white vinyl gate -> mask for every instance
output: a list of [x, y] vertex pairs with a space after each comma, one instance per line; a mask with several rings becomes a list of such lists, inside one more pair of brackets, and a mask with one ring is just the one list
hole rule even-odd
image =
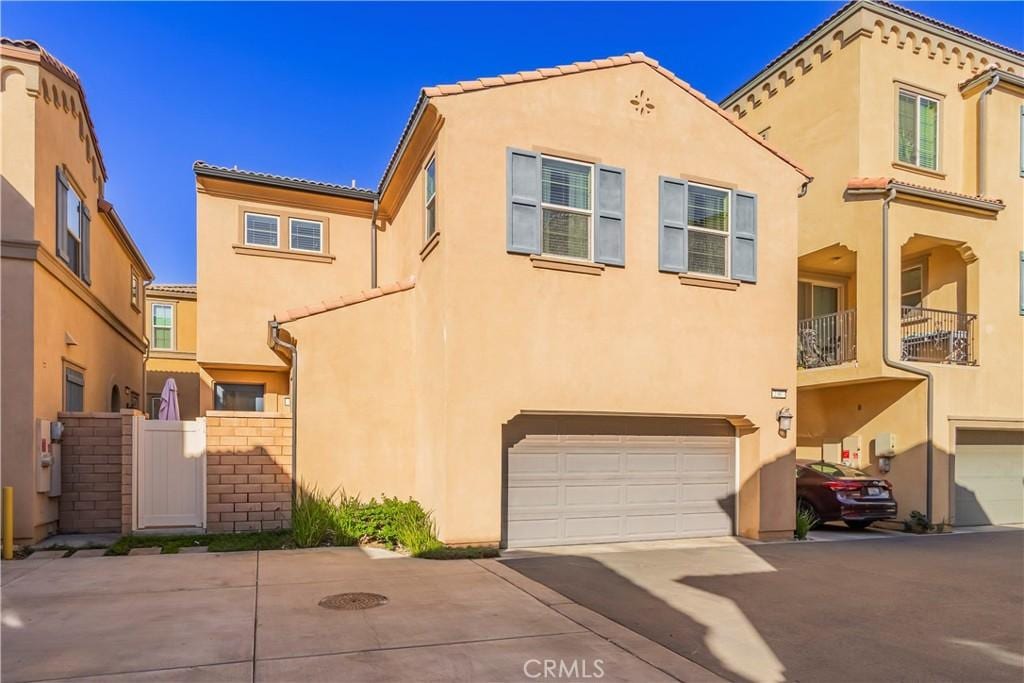
[[206, 424], [203, 418], [192, 421], [172, 421], [150, 420], [139, 417], [136, 421], [133, 476], [137, 529], [177, 527], [204, 527], [206, 515]]

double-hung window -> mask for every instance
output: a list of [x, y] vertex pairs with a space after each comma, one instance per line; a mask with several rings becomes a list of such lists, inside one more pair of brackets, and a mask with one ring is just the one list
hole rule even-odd
[[436, 231], [436, 198], [437, 193], [436, 178], [436, 160], [432, 158], [425, 170], [425, 240], [429, 240]]
[[726, 277], [729, 272], [729, 249], [731, 192], [728, 190], [690, 183], [687, 210], [688, 242], [687, 246], [689, 271], [721, 277]]
[[901, 89], [898, 94], [897, 149], [898, 160], [903, 163], [911, 164], [925, 169], [938, 170], [939, 104], [938, 100], [906, 90]]
[[153, 349], [158, 350], [173, 350], [174, 346], [174, 308], [172, 304], [160, 303], [153, 303], [151, 308], [152, 312], [152, 341]]
[[322, 222], [314, 220], [295, 218], [289, 218], [289, 246], [290, 250], [313, 252], [318, 253], [322, 252]]
[[541, 167], [542, 189], [542, 253], [550, 255], [587, 260], [591, 258], [592, 231], [593, 179], [593, 165], [544, 156]]
[[90, 214], [79, 194], [62, 170], [58, 167], [56, 188], [57, 196], [57, 254], [74, 273], [87, 283], [89, 282]]
[[279, 243], [279, 220], [277, 216], [246, 212], [244, 216], [245, 245], [264, 247], [277, 248]]
[[130, 302], [132, 307], [137, 310], [139, 309], [140, 291], [140, 280], [138, 274], [134, 267], [131, 269], [130, 280]]

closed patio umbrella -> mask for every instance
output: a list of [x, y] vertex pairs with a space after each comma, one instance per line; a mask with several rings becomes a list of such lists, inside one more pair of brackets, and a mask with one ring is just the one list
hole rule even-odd
[[176, 421], [180, 419], [176, 382], [173, 378], [168, 378], [165, 383], [161, 393], [158, 415], [158, 420]]

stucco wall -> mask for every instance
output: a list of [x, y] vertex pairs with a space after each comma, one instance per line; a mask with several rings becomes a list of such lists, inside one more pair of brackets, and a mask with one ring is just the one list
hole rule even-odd
[[[795, 327], [796, 214], [801, 175], [645, 64], [438, 99], [435, 104], [446, 122], [433, 148], [437, 153], [440, 243], [422, 262], [413, 258], [417, 287], [287, 324], [300, 348], [299, 476], [364, 494], [416, 495], [437, 515], [443, 539], [450, 543], [497, 542], [500, 530], [502, 426], [525, 411], [551, 411], [736, 416], [757, 425], [741, 438], [741, 530], [748, 535], [786, 534], [792, 527], [794, 437], [777, 434], [775, 413], [785, 403], [769, 399], [772, 386], [796, 392], [791, 336], [777, 332]], [[529, 257], [505, 253], [506, 148], [537, 148], [626, 168], [626, 267], [607, 267], [600, 276], [533, 268]], [[756, 192], [759, 197], [759, 282], [729, 291], [682, 285], [676, 275], [657, 272], [658, 177], [662, 175], [710, 179]], [[383, 239], [404, 240], [416, 255], [422, 241], [422, 199], [418, 177]], [[656, 114], [642, 119], [628, 102], [642, 88], [656, 104]]]

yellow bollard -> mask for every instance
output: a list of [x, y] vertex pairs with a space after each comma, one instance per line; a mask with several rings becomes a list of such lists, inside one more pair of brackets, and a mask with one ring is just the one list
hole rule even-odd
[[13, 487], [5, 486], [2, 490], [2, 556], [3, 560], [9, 560], [13, 559], [13, 537], [14, 533], [13, 516], [13, 507], [14, 491]]

